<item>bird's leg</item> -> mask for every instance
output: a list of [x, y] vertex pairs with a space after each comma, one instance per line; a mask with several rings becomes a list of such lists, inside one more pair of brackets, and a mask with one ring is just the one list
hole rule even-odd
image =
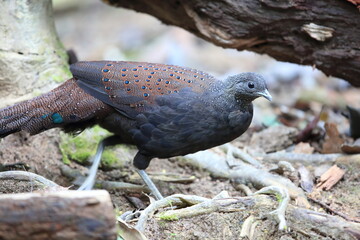
[[136, 169], [136, 170], [145, 183], [157, 200], [159, 200], [163, 199], [163, 197], [160, 192], [155, 185], [148, 175], [145, 171], [145, 170]]
[[136, 170], [145, 183], [157, 200], [159, 200], [163, 199], [163, 197], [160, 192], [157, 188], [153, 182], [147, 174], [144, 169], [146, 169], [148, 166], [151, 159], [151, 158], [148, 157], [138, 152], [135, 157], [133, 163], [137, 170]]
[[[102, 154], [106, 146], [110, 146], [115, 145], [121, 143], [121, 138], [117, 136], [111, 136], [102, 140], [98, 145], [97, 150], [92, 160], [92, 165], [90, 168], [89, 173], [87, 177], [78, 190], [91, 190], [94, 185], [99, 164], [100, 164]], [[134, 164], [138, 173], [153, 194], [157, 200], [163, 199], [161, 194], [145, 171], [144, 169], [147, 167], [151, 159], [139, 153], [138, 152], [134, 159]]]
[[121, 139], [117, 136], [111, 136], [102, 140], [98, 145], [97, 150], [95, 154], [92, 159], [92, 164], [89, 170], [89, 173], [87, 177], [80, 187], [79, 186], [78, 190], [91, 190], [93, 187], [95, 182], [97, 170], [101, 160], [101, 157], [105, 147], [115, 145], [121, 143]]

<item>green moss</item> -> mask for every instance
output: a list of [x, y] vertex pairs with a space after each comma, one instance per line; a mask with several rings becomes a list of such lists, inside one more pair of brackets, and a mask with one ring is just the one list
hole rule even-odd
[[104, 166], [105, 167], [110, 167], [114, 165], [119, 162], [118, 158], [114, 152], [115, 151], [110, 150], [106, 150], [103, 152], [102, 159], [102, 163]]
[[284, 200], [283, 199], [281, 195], [281, 194], [276, 193], [275, 196], [277, 201], [280, 203]]
[[70, 164], [71, 162], [67, 154], [64, 154], [64, 151], [60, 145], [60, 150], [62, 154], [62, 159], [64, 164]]
[[175, 221], [179, 220], [179, 217], [175, 214], [160, 214], [159, 218], [162, 220], [169, 221]]
[[72, 154], [71, 153], [71, 158], [79, 162], [83, 162], [81, 163], [88, 161], [93, 154], [92, 153], [92, 152], [87, 151], [83, 149], [77, 151]]
[[[98, 126], [92, 127], [94, 128], [84, 130], [83, 132], [75, 137], [69, 134], [61, 133], [60, 148], [63, 158], [63, 163], [69, 164], [71, 160], [81, 163], [85, 163], [89, 161], [90, 157], [94, 155], [96, 151], [98, 143], [104, 138], [111, 135], [108, 131]], [[112, 162], [115, 158], [115, 154], [105, 151], [104, 153], [108, 162]]]
[[[80, 134], [74, 137], [74, 136], [69, 134], [61, 133], [60, 145], [60, 149], [63, 157], [63, 162], [67, 164], [71, 161], [75, 161], [79, 163], [84, 165], [88, 165], [90, 159], [96, 152], [99, 142], [103, 139], [111, 135], [111, 133], [104, 129], [98, 126], [94, 126], [93, 128], [87, 129]], [[119, 145], [112, 147], [107, 147], [104, 151], [102, 155], [101, 168], [105, 170], [120, 168], [126, 164], [128, 164], [133, 160], [134, 156], [137, 151], [136, 147], [129, 145]]]

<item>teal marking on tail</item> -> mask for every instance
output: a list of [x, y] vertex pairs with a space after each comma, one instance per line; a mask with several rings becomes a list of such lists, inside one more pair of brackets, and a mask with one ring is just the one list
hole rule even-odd
[[52, 118], [53, 123], [58, 124], [63, 123], [63, 119], [61, 115], [59, 113], [55, 113], [51, 115], [51, 120]]

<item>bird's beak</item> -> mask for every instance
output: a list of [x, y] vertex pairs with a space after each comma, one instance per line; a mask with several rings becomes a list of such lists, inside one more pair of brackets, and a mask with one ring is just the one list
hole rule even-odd
[[265, 98], [270, 101], [272, 101], [272, 97], [268, 90], [266, 89], [262, 92], [258, 92], [259, 95]]

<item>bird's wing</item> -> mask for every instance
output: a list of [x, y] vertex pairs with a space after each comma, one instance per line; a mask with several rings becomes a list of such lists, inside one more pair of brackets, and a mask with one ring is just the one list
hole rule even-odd
[[95, 62], [78, 62], [70, 66], [70, 69], [78, 84], [85, 91], [94, 97], [113, 107], [126, 117], [133, 118], [139, 113], [143, 112], [157, 105], [156, 99], [160, 96], [179, 94], [183, 92], [203, 93], [207, 89], [217, 80], [214, 77], [198, 70], [170, 65], [138, 62], [93, 61]]

